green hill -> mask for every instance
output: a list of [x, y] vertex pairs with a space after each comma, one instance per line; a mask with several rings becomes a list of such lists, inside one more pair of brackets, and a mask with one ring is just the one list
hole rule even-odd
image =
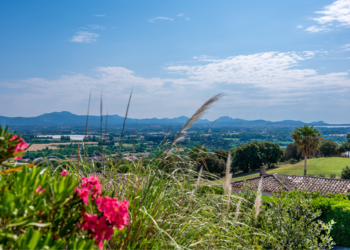
[[[328, 157], [326, 158], [319, 158], [309, 159], [307, 167], [307, 174], [311, 174], [316, 176], [320, 174], [325, 174], [326, 177], [328, 177], [332, 174], [336, 174], [339, 179], [341, 172], [345, 166], [350, 166], [350, 158], [332, 157]], [[303, 175], [304, 161], [294, 164], [281, 165], [275, 168], [267, 170], [267, 174], [275, 174], [273, 173], [296, 175]], [[237, 177], [231, 179], [235, 181], [253, 178], [259, 176], [259, 171], [250, 173], [237, 175]]]

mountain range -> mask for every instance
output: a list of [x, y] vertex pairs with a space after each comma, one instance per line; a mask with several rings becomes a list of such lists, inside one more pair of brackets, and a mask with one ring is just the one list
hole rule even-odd
[[[34, 117], [10, 117], [0, 116], [0, 125], [23, 126], [85, 126], [86, 122], [86, 115], [78, 115], [65, 111], [60, 112], [47, 113]], [[303, 121], [286, 120], [275, 122], [263, 120], [247, 120], [223, 116], [216, 121], [215, 125], [224, 126], [294, 126], [301, 126], [305, 124], [317, 126], [327, 126], [334, 125], [343, 126], [349, 124], [328, 124], [321, 121], [309, 123], [301, 122]], [[129, 125], [135, 124], [140, 125], [183, 125], [187, 122], [189, 118], [184, 116], [182, 116], [175, 118], [161, 118], [163, 119], [154, 118], [140, 119], [128, 118], [126, 122]], [[108, 123], [108, 126], [122, 126], [124, 119], [124, 117], [117, 115], [108, 115], [107, 119]], [[90, 115], [88, 118], [88, 122], [89, 126], [99, 126], [101, 117]], [[210, 126], [213, 122], [206, 119], [199, 119], [196, 124], [202, 126]], [[103, 116], [103, 121], [105, 121], [106, 116]]]

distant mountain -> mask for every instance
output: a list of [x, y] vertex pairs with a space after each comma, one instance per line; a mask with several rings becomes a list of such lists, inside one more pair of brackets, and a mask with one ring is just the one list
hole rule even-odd
[[[0, 124], [16, 126], [85, 126], [86, 122], [86, 115], [76, 115], [66, 111], [61, 112], [48, 113], [35, 117], [8, 117], [0, 116]], [[223, 116], [216, 121], [215, 125], [220, 126], [279, 126], [283, 127], [290, 126], [301, 126], [305, 124], [317, 126], [329, 126], [335, 124], [328, 124], [321, 121], [309, 123], [305, 123], [301, 121], [286, 120], [274, 122], [263, 120], [254, 120], [250, 121], [242, 119], [227, 117], [229, 116]], [[126, 122], [129, 125], [135, 124], [142, 125], [184, 125], [190, 118], [183, 116], [175, 118], [164, 118], [160, 119], [156, 118], [138, 119], [128, 118]], [[122, 126], [124, 119], [124, 117], [117, 115], [108, 115], [108, 126]], [[99, 126], [100, 122], [100, 116], [89, 115], [88, 120], [89, 126]], [[213, 122], [206, 119], [201, 119], [196, 122], [197, 125], [208, 126]], [[103, 120], [105, 121], [106, 116], [103, 116]]]

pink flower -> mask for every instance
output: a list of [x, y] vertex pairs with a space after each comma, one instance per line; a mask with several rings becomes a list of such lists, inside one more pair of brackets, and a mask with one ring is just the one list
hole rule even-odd
[[[8, 148], [7, 152], [15, 150], [14, 151], [13, 155], [14, 154], [16, 154], [22, 152], [26, 149], [28, 148], [28, 146], [25, 141], [21, 138], [19, 138], [18, 141], [17, 145], [13, 148]], [[18, 137], [17, 135], [13, 135], [11, 139], [8, 141], [13, 141], [17, 139]], [[17, 156], [13, 158], [16, 160], [19, 160], [23, 158], [21, 156]]]
[[66, 170], [62, 171], [59, 175], [59, 177], [64, 177], [69, 173], [67, 172], [69, 171]]
[[112, 227], [108, 225], [107, 224], [107, 220], [105, 216], [103, 216], [97, 221], [95, 230], [92, 235], [95, 239], [95, 243], [98, 245], [101, 250], [103, 249], [103, 240], [109, 240], [112, 236], [114, 231]]
[[89, 190], [85, 188], [81, 189], [80, 189], [77, 187], [75, 187], [75, 191], [77, 191], [79, 196], [83, 201], [86, 206], [88, 204]]
[[82, 180], [82, 186], [83, 190], [85, 188], [91, 191], [91, 199], [94, 200], [98, 198], [101, 194], [102, 187], [100, 184], [99, 178], [91, 174], [91, 176], [87, 178], [83, 177]]
[[99, 197], [95, 202], [100, 212], [104, 212], [104, 216], [108, 219], [109, 223], [114, 226], [121, 230], [128, 224], [129, 217], [128, 212], [129, 201], [125, 200], [122, 202], [118, 201], [116, 198], [112, 198], [105, 196], [103, 199]]
[[39, 191], [39, 193], [42, 193], [46, 190], [44, 189], [41, 190], [42, 187], [40, 185], [36, 188], [35, 193], [36, 195]]
[[84, 214], [83, 218], [84, 222], [82, 226], [83, 231], [84, 230], [91, 231], [95, 230], [97, 223], [97, 215]]

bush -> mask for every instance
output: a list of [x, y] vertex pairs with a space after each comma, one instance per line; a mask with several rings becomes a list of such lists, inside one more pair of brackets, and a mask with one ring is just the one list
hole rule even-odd
[[335, 224], [331, 233], [331, 235], [337, 244], [346, 247], [350, 247], [350, 237], [349, 239], [350, 231], [350, 202], [348, 199], [340, 198], [336, 198], [318, 197], [312, 201], [312, 206], [316, 209], [318, 209], [322, 211], [321, 217], [320, 217], [323, 221], [328, 222], [334, 220]]
[[347, 165], [346, 167], [342, 169], [341, 176], [342, 179], [350, 179], [350, 169]]
[[0, 245], [5, 249], [41, 249], [48, 248], [53, 249], [74, 248], [78, 247], [90, 249], [93, 243], [92, 240], [83, 239], [84, 231], [77, 228], [77, 224], [81, 220], [84, 204], [80, 200], [74, 190], [77, 186], [76, 178], [72, 175], [63, 176], [59, 176], [58, 171], [51, 179], [51, 174], [48, 170], [41, 174], [39, 168], [27, 169], [25, 166], [22, 171], [18, 171], [1, 177], [0, 204], [0, 216], [1, 220], [0, 239]]
[[320, 154], [326, 157], [337, 156], [339, 155], [339, 145], [335, 142], [330, 141], [328, 140], [324, 140], [321, 144], [318, 150], [319, 150]]
[[268, 232], [272, 237], [261, 237], [262, 245], [264, 249], [323, 249], [331, 246], [334, 244], [330, 235], [333, 223], [330, 219], [326, 224], [319, 220], [320, 218], [320, 212], [312, 209], [311, 199], [307, 199], [302, 192], [295, 191], [293, 192], [285, 192], [281, 194], [277, 193], [270, 199], [265, 199], [265, 204], [262, 209], [258, 222], [260, 229], [264, 232]]

